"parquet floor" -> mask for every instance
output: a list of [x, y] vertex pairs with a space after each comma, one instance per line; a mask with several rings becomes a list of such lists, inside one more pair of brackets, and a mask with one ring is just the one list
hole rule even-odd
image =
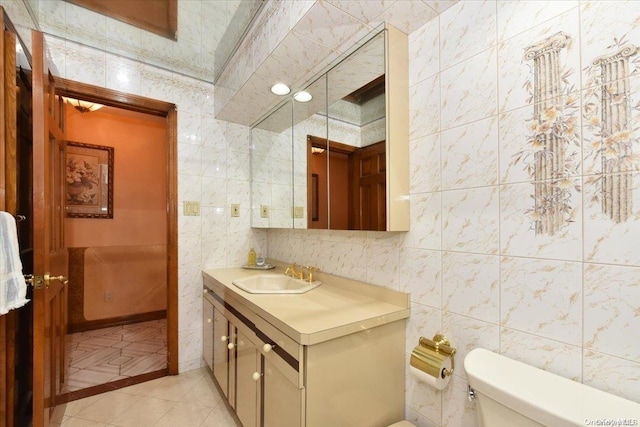
[[163, 369], [167, 366], [166, 319], [162, 319], [133, 324], [75, 333], [67, 335], [66, 348], [68, 379], [62, 392], [70, 392]]

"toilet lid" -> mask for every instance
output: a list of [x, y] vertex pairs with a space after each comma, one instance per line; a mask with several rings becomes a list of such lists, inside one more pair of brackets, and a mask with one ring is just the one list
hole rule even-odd
[[415, 425], [407, 421], [401, 421], [388, 426], [391, 427], [415, 427]]

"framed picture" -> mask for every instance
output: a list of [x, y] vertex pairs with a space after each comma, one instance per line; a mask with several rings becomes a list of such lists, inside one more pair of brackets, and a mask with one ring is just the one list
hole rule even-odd
[[113, 178], [114, 148], [77, 142], [67, 141], [66, 148], [65, 204], [66, 216], [77, 218], [113, 218]]

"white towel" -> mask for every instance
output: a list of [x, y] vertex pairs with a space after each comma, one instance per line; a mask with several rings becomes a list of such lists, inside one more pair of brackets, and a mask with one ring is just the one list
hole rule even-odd
[[6, 314], [9, 310], [21, 307], [27, 303], [26, 294], [27, 289], [24, 277], [22, 271], [22, 266], [19, 255], [19, 250], [15, 218], [9, 213], [0, 211], [0, 315]]

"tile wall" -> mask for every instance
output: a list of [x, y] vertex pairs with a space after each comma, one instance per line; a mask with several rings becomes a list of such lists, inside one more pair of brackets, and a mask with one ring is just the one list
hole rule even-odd
[[[249, 203], [249, 127], [214, 119], [213, 110], [214, 88], [212, 84], [147, 64], [143, 61], [130, 60], [104, 50], [96, 49], [47, 34], [46, 41], [59, 76], [81, 82], [176, 104], [178, 111], [178, 150], [179, 316], [179, 370], [184, 371], [202, 366], [202, 290], [201, 269], [206, 268], [236, 266], [244, 262], [250, 246], [266, 254], [267, 240], [266, 231], [250, 228]], [[33, 24], [20, 0], [0, 0], [0, 5], [4, 6], [28, 45]], [[201, 217], [181, 216], [184, 200], [201, 202]], [[230, 206], [233, 202], [241, 205], [240, 218], [231, 218]], [[72, 19], [81, 21], [94, 13], [84, 10]], [[56, 24], [63, 27], [70, 26], [71, 22], [63, 21]]]
[[[640, 400], [640, 348], [636, 337], [640, 328], [640, 259], [635, 245], [640, 239], [640, 216], [633, 209], [622, 220], [603, 209], [602, 200], [608, 196], [616, 207], [636, 198], [640, 186], [633, 152], [639, 150], [636, 127], [639, 80], [634, 71], [636, 55], [628, 56], [627, 73], [615, 81], [629, 83], [627, 92], [602, 90], [603, 67], [591, 65], [595, 58], [617, 51], [618, 45], [640, 45], [640, 6], [635, 1], [459, 1], [423, 26], [410, 26], [410, 69], [411, 231], [406, 233], [343, 232], [300, 230], [251, 230], [249, 220], [249, 133], [246, 127], [214, 119], [213, 85], [147, 64], [147, 59], [129, 60], [112, 53], [109, 46], [97, 50], [57, 37], [46, 37], [62, 77], [176, 103], [179, 123], [179, 202], [192, 199], [202, 203], [202, 217], [179, 217], [180, 370], [201, 366], [200, 268], [229, 266], [241, 264], [251, 243], [270, 257], [317, 265], [324, 271], [412, 293], [412, 315], [407, 326], [407, 352], [415, 345], [419, 336], [442, 331], [458, 346], [458, 363], [471, 348], [481, 346], [633, 400]], [[406, 393], [407, 417], [420, 426], [475, 426], [473, 406], [466, 400], [464, 371], [459, 370], [447, 390], [436, 392], [408, 377]], [[553, 133], [563, 150], [563, 161], [550, 168], [549, 187], [559, 191], [562, 208], [551, 229], [538, 230], [539, 205], [534, 197], [541, 180], [525, 168], [535, 163], [538, 135]], [[531, 83], [536, 61], [524, 59], [525, 50], [560, 32], [569, 37], [556, 56], [561, 83], [551, 97]], [[609, 105], [626, 105], [627, 117], [623, 113], [607, 128], [593, 116], [606, 97]], [[28, 41], [27, 27], [33, 25], [18, 0], [1, 0]], [[631, 182], [625, 197], [602, 192], [605, 174]], [[358, 19], [365, 19], [369, 5], [380, 2], [336, 2]], [[229, 204], [241, 203], [241, 218], [230, 219]], [[619, 169], [601, 171], [603, 160], [614, 160]], [[63, 26], [83, 21], [85, 16], [64, 17]]]
[[[569, 378], [640, 402], [640, 308], [640, 179], [638, 175], [640, 78], [635, 65], [640, 61], [640, 3], [632, 1], [460, 1], [410, 34], [410, 85], [411, 231], [406, 233], [340, 232], [302, 230], [269, 230], [269, 257], [317, 265], [325, 271], [412, 293], [412, 314], [407, 326], [407, 353], [421, 336], [444, 332], [458, 349], [458, 367], [469, 350], [481, 346]], [[476, 426], [474, 408], [466, 397], [466, 377], [460, 368], [448, 388], [439, 393], [408, 377], [406, 388], [407, 417], [418, 426]], [[562, 40], [553, 50], [557, 86], [535, 86], [533, 75], [541, 69], [524, 52], [536, 50], [554, 34]], [[612, 77], [595, 59], [620, 53], [626, 60]], [[555, 158], [545, 176], [537, 173], [546, 158]], [[605, 124], [600, 113], [604, 107], [615, 110]], [[556, 141], [557, 147], [551, 150], [545, 141]], [[615, 213], [627, 206], [627, 215]]]

